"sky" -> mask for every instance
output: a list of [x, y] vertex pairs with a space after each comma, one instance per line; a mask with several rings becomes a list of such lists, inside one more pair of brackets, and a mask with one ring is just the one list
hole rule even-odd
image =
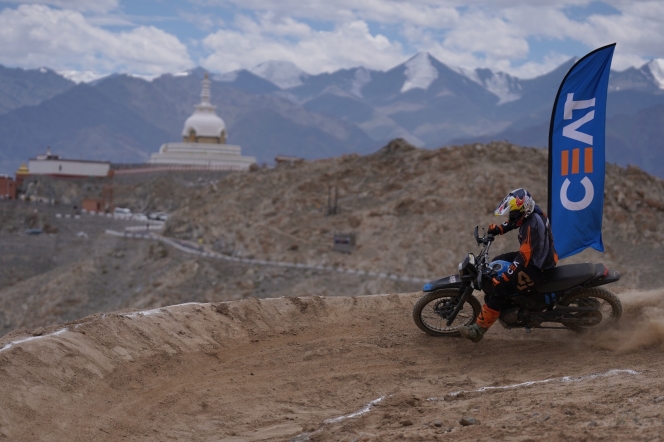
[[654, 58], [664, 58], [664, 1], [617, 0], [595, 1], [571, 0], [252, 0], [0, 0], [0, 65], [28, 68], [48, 67], [60, 72], [76, 73], [75, 78], [90, 79], [113, 73], [125, 73], [147, 77], [180, 72], [199, 66], [216, 73], [252, 68], [267, 60], [289, 60], [311, 75], [359, 66], [381, 70], [392, 68], [419, 52], [428, 52], [449, 66], [470, 69], [485, 67], [524, 78], [545, 74], [572, 57], [579, 57], [600, 46], [617, 42], [612, 68], [618, 70], [641, 66]]

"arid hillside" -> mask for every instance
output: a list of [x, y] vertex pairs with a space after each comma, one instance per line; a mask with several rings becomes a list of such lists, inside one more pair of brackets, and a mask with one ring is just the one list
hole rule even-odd
[[[516, 187], [526, 187], [546, 211], [547, 203], [547, 152], [540, 149], [518, 147], [504, 142], [429, 150], [414, 148], [398, 139], [374, 154], [366, 156], [352, 155], [326, 160], [296, 163], [244, 174], [232, 174], [207, 186], [195, 189], [167, 225], [166, 235], [202, 242], [218, 252], [266, 259], [339, 266], [429, 278], [454, 272], [463, 255], [473, 248], [472, 231], [475, 225], [486, 226], [497, 219], [491, 213], [507, 192]], [[623, 273], [622, 284], [635, 287], [659, 287], [658, 276], [664, 241], [664, 182], [637, 169], [608, 165], [605, 190], [604, 239], [606, 254], [588, 251], [567, 260], [604, 262]], [[351, 255], [331, 252], [333, 232], [356, 233], [357, 247]], [[497, 241], [492, 251], [494, 255], [517, 247], [516, 235], [512, 234]], [[337, 215], [328, 215], [328, 196], [335, 187], [338, 193]]]
[[[374, 154], [291, 164], [245, 173], [194, 175], [185, 173], [116, 177], [112, 182], [116, 204], [138, 210], [171, 212], [164, 235], [201, 243], [207, 251], [256, 259], [330, 266], [431, 279], [455, 272], [458, 261], [474, 247], [471, 231], [475, 225], [485, 226], [497, 219], [491, 213], [506, 192], [523, 185], [546, 207], [546, 152], [499, 143], [432, 150], [417, 149], [397, 140]], [[33, 330], [94, 314], [128, 308], [152, 308], [187, 302], [217, 302], [251, 297], [262, 298], [285, 296], [354, 296], [419, 290], [421, 283], [398, 281], [384, 277], [224, 261], [186, 254], [154, 241], [110, 237], [104, 229], [124, 230], [128, 223], [98, 217], [73, 219], [72, 205], [87, 192], [99, 192], [106, 183], [43, 180], [33, 187], [35, 194], [61, 201], [55, 206], [1, 203], [0, 241], [4, 251], [0, 261], [0, 335], [19, 329]], [[638, 288], [662, 287], [659, 279], [664, 233], [664, 182], [635, 169], [608, 165], [605, 196], [604, 255], [589, 250], [566, 261], [598, 261], [620, 270], [623, 279], [616, 286]], [[355, 232], [358, 244], [351, 255], [332, 251], [333, 232]], [[498, 239], [492, 250], [493, 255], [517, 247], [515, 233]], [[328, 215], [328, 196], [335, 187], [338, 193], [337, 214]], [[49, 233], [39, 236], [24, 235], [24, 229], [37, 225], [48, 228]], [[72, 219], [56, 218], [56, 212], [72, 214]]]
[[[0, 207], [0, 242], [3, 252], [0, 256], [0, 335], [22, 329], [34, 331], [44, 327], [78, 319], [88, 315], [130, 308], [154, 308], [189, 302], [217, 302], [251, 297], [262, 298], [316, 294], [334, 296], [414, 291], [422, 284], [369, 276], [345, 275], [341, 280], [338, 274], [330, 271], [237, 263], [187, 254], [154, 240], [117, 237], [105, 234], [105, 230], [124, 231], [125, 227], [142, 228], [140, 223], [84, 214], [76, 218], [70, 216], [71, 206], [1, 202]], [[31, 235], [25, 233], [26, 228], [47, 226], [50, 233]], [[159, 177], [155, 181], [139, 184], [143, 190], [164, 179]], [[71, 217], [56, 217], [64, 212]], [[177, 190], [184, 193], [189, 186]]]

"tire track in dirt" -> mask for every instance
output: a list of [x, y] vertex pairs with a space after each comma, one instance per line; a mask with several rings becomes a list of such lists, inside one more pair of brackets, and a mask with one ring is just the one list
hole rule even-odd
[[[457, 440], [522, 439], [571, 440], [620, 439], [641, 440], [658, 438], [664, 421], [664, 399], [661, 342], [618, 350], [609, 349], [599, 337], [577, 335], [566, 331], [535, 330], [530, 334], [496, 327], [477, 345], [454, 338], [433, 338], [420, 332], [411, 321], [411, 308], [421, 293], [359, 297], [251, 299], [224, 303], [204, 304], [196, 303], [142, 311], [127, 311], [89, 317], [45, 330], [40, 338], [16, 332], [0, 339], [0, 433], [10, 441], [63, 440], [73, 441], [164, 440], [214, 441], [219, 440], [433, 440], [441, 438]], [[634, 321], [652, 313], [654, 294], [632, 304], [636, 292], [620, 294], [626, 306], [635, 306], [619, 331], [628, 340]], [[553, 382], [567, 376], [580, 382]]]

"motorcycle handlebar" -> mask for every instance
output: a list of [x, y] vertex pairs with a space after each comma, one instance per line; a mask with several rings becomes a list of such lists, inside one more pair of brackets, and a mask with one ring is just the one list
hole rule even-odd
[[476, 224], [474, 231], [474, 236], [476, 241], [478, 245], [482, 244], [486, 245], [494, 240], [494, 235], [488, 233], [483, 236], [480, 239], [478, 231], [479, 228]]

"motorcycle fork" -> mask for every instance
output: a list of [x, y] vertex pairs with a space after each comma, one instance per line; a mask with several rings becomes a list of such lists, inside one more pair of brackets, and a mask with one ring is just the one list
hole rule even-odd
[[463, 306], [470, 296], [472, 296], [473, 288], [470, 284], [465, 290], [455, 308], [448, 318], [446, 325], [447, 327], [451, 326], [452, 322], [454, 321], [456, 317], [463, 307]]

